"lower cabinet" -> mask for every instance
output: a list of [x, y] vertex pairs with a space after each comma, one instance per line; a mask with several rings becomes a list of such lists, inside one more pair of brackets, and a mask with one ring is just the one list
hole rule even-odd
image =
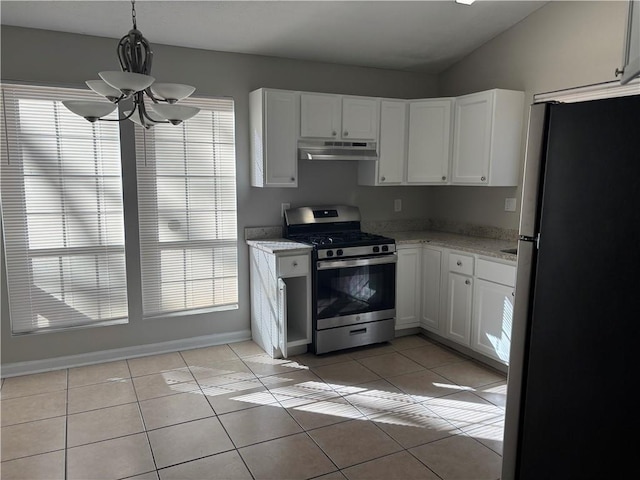
[[447, 267], [446, 272], [447, 278], [445, 319], [444, 336], [456, 342], [467, 346], [470, 344], [471, 328], [474, 258], [470, 255], [449, 251], [447, 257]]
[[398, 246], [396, 329], [412, 328], [417, 326], [508, 366], [516, 268], [514, 263], [491, 259], [478, 255], [423, 244], [409, 244]]
[[447, 306], [446, 311], [445, 336], [450, 339], [464, 345], [470, 345], [472, 311], [472, 296], [473, 290], [471, 277], [453, 272], [447, 272]]
[[473, 323], [471, 343], [471, 348], [504, 364], [508, 364], [513, 316], [513, 307], [515, 292], [515, 266], [478, 259], [478, 267], [477, 278], [475, 282], [473, 298]]
[[397, 254], [398, 260], [396, 270], [397, 275], [396, 280], [396, 330], [418, 327], [420, 326], [420, 308], [422, 276], [421, 264], [422, 256], [422, 247], [419, 245], [406, 247], [401, 245], [397, 247]]
[[423, 246], [422, 249], [422, 286], [421, 325], [422, 327], [435, 333], [439, 333], [440, 327], [441, 297], [441, 286], [442, 282], [441, 271], [442, 258], [443, 252], [439, 249]]
[[270, 253], [255, 247], [250, 247], [251, 317], [252, 339], [273, 358], [281, 358], [305, 352], [312, 339], [311, 312], [311, 296], [310, 253]]

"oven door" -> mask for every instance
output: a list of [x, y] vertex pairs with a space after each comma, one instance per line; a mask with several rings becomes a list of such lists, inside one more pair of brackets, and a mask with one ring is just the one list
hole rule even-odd
[[335, 260], [319, 260], [316, 264], [316, 297], [314, 317], [315, 328], [318, 330], [391, 318], [395, 318], [396, 269], [397, 257], [393, 254], [370, 257], [360, 257]]

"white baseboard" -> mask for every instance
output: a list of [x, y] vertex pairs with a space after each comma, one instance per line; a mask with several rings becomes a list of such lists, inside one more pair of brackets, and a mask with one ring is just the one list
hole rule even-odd
[[38, 373], [61, 369], [132, 358], [178, 351], [250, 340], [252, 335], [249, 329], [234, 332], [196, 337], [115, 349], [98, 351], [81, 354], [38, 360], [12, 363], [1, 366], [0, 376], [4, 378], [28, 374]]

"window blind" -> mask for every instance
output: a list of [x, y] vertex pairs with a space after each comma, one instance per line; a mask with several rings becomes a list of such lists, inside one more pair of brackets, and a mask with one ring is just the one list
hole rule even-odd
[[75, 326], [127, 320], [127, 303], [119, 127], [118, 122], [97, 122], [92, 124], [67, 110], [60, 101], [68, 99], [82, 99], [95, 100], [95, 94], [84, 90], [2, 84], [2, 150], [1, 161], [2, 211], [12, 333], [23, 333]]
[[189, 98], [180, 103], [198, 107], [202, 110], [193, 118], [178, 126], [158, 124], [147, 130], [136, 125], [137, 172], [143, 304], [143, 316], [150, 317], [176, 312], [186, 312], [205, 309], [237, 308], [237, 228], [236, 205], [234, 107], [232, 99]]

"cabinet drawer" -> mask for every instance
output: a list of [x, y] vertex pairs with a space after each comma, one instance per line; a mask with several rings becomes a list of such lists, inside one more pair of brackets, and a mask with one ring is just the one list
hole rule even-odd
[[449, 258], [449, 271], [466, 275], [473, 275], [473, 265], [474, 261], [473, 257], [454, 253], [450, 253]]
[[308, 255], [297, 255], [291, 256], [278, 257], [278, 275], [281, 277], [290, 277], [306, 275], [309, 271], [309, 264]]
[[516, 272], [516, 266], [489, 261], [482, 259], [478, 259], [477, 263], [476, 274], [477, 277], [496, 283], [499, 283], [508, 286], [513, 287], [515, 286]]

